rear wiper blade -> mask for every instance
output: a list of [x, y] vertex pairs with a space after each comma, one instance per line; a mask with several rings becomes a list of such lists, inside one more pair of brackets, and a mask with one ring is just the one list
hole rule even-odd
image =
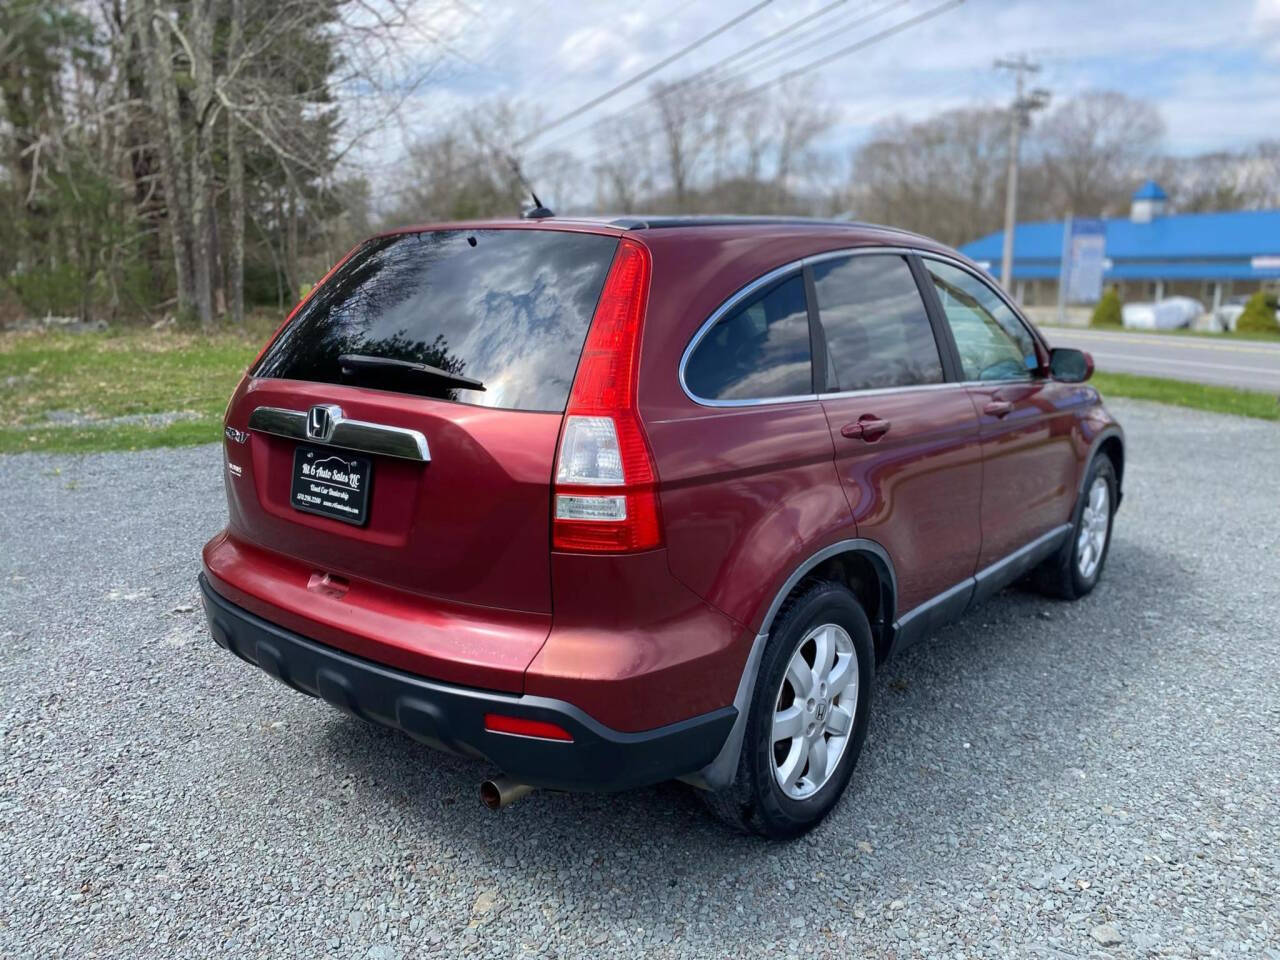
[[478, 391], [485, 391], [485, 386], [481, 381], [448, 371], [428, 364], [383, 357], [352, 354], [339, 355], [339, 362], [345, 373], [358, 369], [374, 370], [378, 369], [402, 371], [423, 374], [439, 379], [454, 387]]

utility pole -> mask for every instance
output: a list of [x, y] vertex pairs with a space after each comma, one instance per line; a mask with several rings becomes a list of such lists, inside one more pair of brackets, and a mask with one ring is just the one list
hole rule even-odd
[[1026, 75], [1040, 72], [1040, 66], [1030, 61], [1025, 54], [1013, 59], [997, 59], [994, 64], [995, 68], [1013, 71], [1016, 79], [1016, 95], [1010, 110], [1010, 136], [1002, 259], [1000, 281], [1007, 292], [1012, 292], [1012, 265], [1013, 261], [1021, 135], [1023, 130], [1029, 126], [1031, 112], [1046, 107], [1050, 96], [1047, 90], [1039, 89], [1026, 92]]

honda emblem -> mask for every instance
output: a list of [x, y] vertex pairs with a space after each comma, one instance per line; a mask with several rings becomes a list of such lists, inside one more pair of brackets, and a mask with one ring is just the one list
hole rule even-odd
[[343, 418], [343, 412], [340, 407], [330, 404], [328, 405], [318, 405], [311, 407], [307, 418], [306, 433], [308, 438], [317, 441], [326, 442], [331, 439], [336, 423]]

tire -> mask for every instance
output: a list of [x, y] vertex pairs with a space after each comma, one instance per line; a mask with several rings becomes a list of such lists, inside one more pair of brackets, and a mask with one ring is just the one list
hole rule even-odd
[[[1041, 565], [1033, 574], [1033, 583], [1041, 593], [1064, 600], [1077, 600], [1093, 590], [1101, 576], [1109, 550], [1116, 504], [1117, 483], [1115, 469], [1109, 457], [1099, 454], [1091, 463], [1075, 510], [1070, 536], [1058, 551]], [[1105, 489], [1105, 516], [1099, 521], [1096, 512], [1090, 518], [1091, 509], [1097, 504], [1091, 500], [1098, 483]], [[1085, 527], [1091, 525], [1095, 536], [1085, 538]], [[1098, 522], [1105, 523], [1105, 530], [1098, 530]]]
[[[735, 782], [724, 790], [702, 794], [712, 812], [734, 829], [774, 839], [795, 838], [817, 825], [838, 802], [851, 777], [866, 736], [874, 675], [874, 647], [868, 619], [850, 590], [834, 582], [810, 582], [784, 604], [772, 626], [755, 684]], [[774, 743], [775, 713], [796, 725], [797, 734]], [[826, 648], [835, 649], [830, 670], [813, 672], [812, 665]], [[795, 678], [812, 683], [812, 697], [799, 698]], [[814, 775], [815, 765], [826, 759], [825, 776]], [[792, 660], [798, 655], [809, 669], [808, 677]], [[778, 779], [789, 774], [794, 782], [786, 789]], [[814, 752], [819, 738], [824, 745]]]

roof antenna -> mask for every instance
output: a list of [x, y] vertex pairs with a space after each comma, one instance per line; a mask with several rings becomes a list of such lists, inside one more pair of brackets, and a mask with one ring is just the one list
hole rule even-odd
[[513, 173], [520, 183], [529, 194], [533, 202], [533, 206], [522, 211], [521, 215], [522, 219], [540, 219], [555, 216], [554, 211], [544, 206], [523, 174], [519, 165], [514, 156], [508, 154], [507, 159]]

